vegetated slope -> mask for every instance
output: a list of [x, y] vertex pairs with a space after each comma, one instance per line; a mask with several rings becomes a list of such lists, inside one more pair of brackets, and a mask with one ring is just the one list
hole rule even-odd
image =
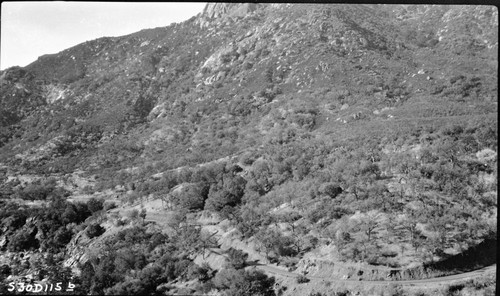
[[[59, 187], [77, 172], [98, 179], [94, 186], [85, 187], [86, 195], [111, 193], [125, 202], [159, 197], [173, 210], [182, 214], [204, 210], [228, 219], [245, 240], [254, 239], [266, 257], [293, 265], [305, 255], [312, 261], [321, 258], [404, 268], [447, 258], [496, 235], [498, 12], [494, 6], [472, 6], [295, 4], [241, 5], [209, 4], [203, 14], [179, 24], [145, 30], [126, 36], [89, 41], [53, 55], [43, 56], [25, 68], [14, 67], [1, 72], [0, 137], [2, 172], [0, 197], [40, 200], [81, 193], [83, 188], [65, 194]], [[44, 179], [49, 175], [60, 182], [25, 181], [27, 176]], [[124, 281], [118, 275], [130, 273], [124, 265], [112, 283]], [[37, 244], [23, 244], [28, 250]], [[130, 191], [117, 193], [122, 186]], [[148, 252], [145, 261], [154, 260]]]

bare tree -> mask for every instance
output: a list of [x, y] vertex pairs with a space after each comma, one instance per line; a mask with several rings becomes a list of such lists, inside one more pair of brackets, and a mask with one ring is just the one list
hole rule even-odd
[[372, 210], [368, 212], [360, 215], [360, 228], [367, 237], [367, 240], [370, 241], [372, 240], [373, 236], [377, 234], [377, 229], [380, 225], [382, 216], [379, 212], [375, 210]]

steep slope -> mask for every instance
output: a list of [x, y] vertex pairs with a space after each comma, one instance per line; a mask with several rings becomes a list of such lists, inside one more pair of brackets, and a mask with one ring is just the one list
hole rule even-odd
[[[439, 53], [448, 55], [450, 51], [465, 51], [466, 55], [494, 54], [498, 38], [483, 27], [495, 25], [491, 7], [477, 7], [467, 16], [465, 7], [452, 7], [412, 6], [415, 12], [405, 6], [386, 11], [370, 5], [314, 5], [236, 6], [216, 4], [208, 5], [203, 15], [182, 24], [144, 31], [120, 38], [105, 38], [87, 42], [51, 56], [43, 56], [26, 68], [38, 84], [46, 83], [44, 95], [57, 111], [55, 121], [70, 117], [88, 121], [115, 133], [138, 124], [168, 111], [176, 116], [180, 106], [197, 117], [207, 104], [216, 103], [221, 112], [228, 103], [237, 104], [236, 93], [255, 108], [272, 100], [281, 92], [283, 96], [302, 90], [334, 87], [327, 96], [335, 96], [332, 108], [346, 104], [375, 109], [369, 104], [390, 108], [396, 101], [405, 100], [420, 89], [425, 92], [443, 91], [452, 72], [475, 73], [467, 64], [468, 60], [478, 69], [477, 60], [486, 64], [485, 72], [494, 73], [495, 67], [480, 57], [459, 59], [454, 63]], [[6, 84], [20, 95], [29, 97], [28, 101], [35, 106], [43, 104], [40, 87], [26, 86], [16, 82]], [[495, 91], [495, 77], [475, 77], [488, 87], [486, 92]], [[414, 30], [416, 23], [425, 23], [436, 32], [429, 32], [423, 27], [418, 36], [405, 30]], [[461, 18], [476, 18], [472, 25], [460, 30]], [[15, 112], [4, 118], [12, 118], [3, 125], [9, 125], [22, 115]], [[4, 94], [5, 112], [14, 107]], [[464, 45], [457, 34], [462, 34], [469, 44]], [[384, 102], [370, 100], [370, 96], [379, 97]], [[51, 127], [59, 123], [53, 122], [44, 124]], [[431, 50], [436, 53], [428, 57]]]
[[[498, 12], [494, 6], [475, 6], [307, 4], [235, 4], [209, 3], [203, 13], [182, 23], [142, 31], [125, 36], [88, 41], [53, 55], [45, 55], [26, 67], [13, 67], [0, 72], [0, 199], [49, 200], [62, 196], [74, 200], [102, 197], [124, 205], [157, 199], [171, 212], [148, 213], [170, 230], [171, 239], [181, 235], [174, 226], [172, 211], [196, 221], [202, 213], [214, 216], [217, 223], [226, 218], [237, 241], [252, 242], [265, 257], [307, 270], [309, 262], [335, 261], [336, 271], [377, 275], [392, 269], [406, 269], [449, 258], [496, 235]], [[107, 225], [107, 234], [120, 219], [103, 212], [94, 220]], [[355, 262], [364, 262], [370, 265], [355, 270]], [[153, 263], [153, 251], [145, 256]]]

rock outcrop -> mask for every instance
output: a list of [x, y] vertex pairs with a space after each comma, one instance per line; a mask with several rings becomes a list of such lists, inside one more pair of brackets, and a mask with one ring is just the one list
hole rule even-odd
[[251, 3], [208, 3], [203, 12], [203, 16], [208, 17], [206, 18], [212, 19], [219, 18], [227, 15], [233, 17], [243, 17], [248, 14], [256, 10], [259, 4]]

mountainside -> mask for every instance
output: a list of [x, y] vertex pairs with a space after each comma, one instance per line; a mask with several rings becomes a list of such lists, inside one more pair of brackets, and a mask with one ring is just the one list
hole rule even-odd
[[[241, 4], [210, 3], [200, 15], [167, 27], [143, 30], [126, 36], [91, 40], [55, 54], [42, 56], [26, 67], [13, 67], [0, 72], [0, 230], [2, 278], [35, 273], [56, 282], [63, 272], [65, 281], [70, 280], [71, 271], [48, 271], [47, 253], [72, 268], [80, 291], [101, 293], [165, 293], [224, 292], [241, 296], [247, 282], [259, 281], [262, 290], [249, 293], [294, 295], [291, 288], [273, 286], [275, 280], [243, 267], [253, 260], [283, 264], [306, 276], [331, 272], [332, 278], [382, 280], [396, 271], [411, 278], [424, 278], [454, 272], [444, 265], [463, 271], [496, 262], [489, 251], [481, 260], [468, 254], [462, 265], [436, 264], [492, 239], [496, 250], [497, 160], [498, 10], [493, 6], [337, 4]], [[230, 265], [218, 266], [220, 258], [207, 250], [221, 247]], [[28, 267], [15, 267], [21, 251], [31, 255]], [[312, 290], [310, 284], [299, 293], [333, 293], [334, 287]], [[215, 230], [218, 243], [211, 242]]]

